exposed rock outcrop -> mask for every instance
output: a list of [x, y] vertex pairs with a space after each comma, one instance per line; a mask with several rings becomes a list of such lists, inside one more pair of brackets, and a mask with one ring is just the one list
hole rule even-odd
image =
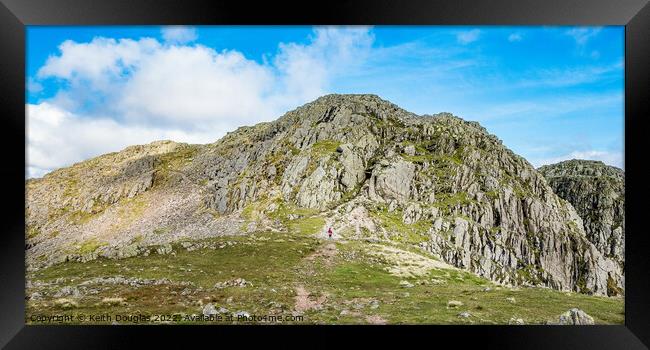
[[[546, 179], [557, 195], [571, 203], [582, 220], [587, 239], [605, 256], [618, 262], [623, 271], [625, 250], [625, 183], [623, 170], [598, 161], [580, 160], [571, 160], [545, 166], [538, 169]], [[608, 295], [616, 295], [623, 291], [611, 282]]]
[[546, 179], [557, 195], [571, 203], [582, 219], [587, 238], [605, 255], [623, 263], [624, 256], [625, 220], [625, 183], [623, 170], [598, 161], [578, 160], [570, 160], [551, 165], [543, 166], [538, 169]]
[[[28, 261], [34, 265], [51, 262], [53, 254], [74, 259], [80, 252], [65, 253], [71, 245], [83, 248], [89, 240], [96, 240], [93, 254], [99, 256], [121, 244], [162, 244], [183, 238], [202, 238], [210, 235], [242, 232], [242, 221], [252, 218], [273, 230], [290, 230], [290, 221], [311, 213], [324, 213], [338, 233], [351, 238], [395, 239], [413, 243], [436, 254], [443, 261], [502, 283], [542, 285], [558, 289], [606, 295], [608, 286], [623, 287], [622, 269], [619, 263], [602, 252], [587, 239], [581, 218], [570, 204], [556, 195], [543, 176], [526, 161], [509, 150], [477, 123], [465, 121], [448, 113], [417, 116], [373, 95], [327, 95], [288, 113], [275, 121], [237, 129], [213, 144], [199, 146], [168, 143], [139, 146], [137, 155], [126, 157], [122, 152], [97, 158], [27, 182], [27, 228], [36, 232], [29, 240]], [[106, 188], [100, 193], [115, 193], [101, 210], [85, 216], [83, 222], [75, 221], [72, 212], [81, 211], [88, 200], [107, 197], [96, 193], [95, 188]], [[127, 207], [142, 202], [139, 214], [122, 221], [122, 225], [111, 225]], [[278, 216], [291, 212], [288, 221], [277, 220]], [[69, 185], [61, 186], [64, 177]], [[52, 239], [55, 229], [61, 232]]]
[[583, 311], [577, 308], [573, 308], [559, 316], [558, 325], [594, 325], [594, 319]]

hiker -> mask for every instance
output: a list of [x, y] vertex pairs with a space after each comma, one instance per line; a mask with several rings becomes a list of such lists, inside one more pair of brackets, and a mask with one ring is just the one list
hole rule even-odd
[[333, 232], [331, 227], [329, 227], [328, 231], [327, 231], [329, 239], [333, 238], [332, 237]]

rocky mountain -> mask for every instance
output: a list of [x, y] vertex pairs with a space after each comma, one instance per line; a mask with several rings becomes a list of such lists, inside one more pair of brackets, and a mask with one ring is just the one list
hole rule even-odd
[[477, 123], [465, 121], [448, 113], [417, 116], [373, 95], [327, 95], [285, 114], [275, 121], [237, 129], [213, 144], [193, 145], [162, 141], [97, 157], [26, 182], [27, 261], [29, 270], [69, 260], [87, 261], [100, 257], [119, 258], [169, 250], [169, 244], [222, 235], [244, 234], [261, 231], [302, 232], [306, 224], [322, 230], [332, 226], [338, 238], [365, 241], [397, 240], [427, 250], [445, 262], [500, 283], [538, 285], [601, 295], [624, 286], [622, 267], [616, 259], [591, 241], [579, 214], [570, 203], [556, 194], [543, 175]]
[[598, 161], [578, 160], [570, 160], [538, 168], [539, 172], [546, 177], [548, 183], [557, 195], [571, 203], [583, 221], [585, 232], [588, 240], [593, 243], [602, 254], [615, 260], [623, 267], [624, 263], [625, 221], [625, 183], [623, 170]]

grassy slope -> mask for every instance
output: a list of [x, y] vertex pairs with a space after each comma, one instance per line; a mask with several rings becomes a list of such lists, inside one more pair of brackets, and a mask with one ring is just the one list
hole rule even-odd
[[[596, 323], [624, 323], [623, 299], [599, 297], [534, 288], [513, 289], [496, 286], [486, 280], [459, 270], [434, 269], [424, 276], [409, 279], [392, 275], [386, 269], [392, 263], [370, 256], [365, 243], [338, 241], [335, 255], [324, 257], [317, 254], [325, 244], [309, 234], [257, 233], [249, 236], [226, 237], [205, 241], [214, 246], [190, 251], [175, 246], [173, 255], [151, 255], [118, 260], [101, 259], [85, 263], [69, 262], [38, 271], [28, 276], [33, 284], [45, 283], [27, 290], [28, 295], [36, 291], [44, 295], [42, 300], [28, 300], [27, 305], [27, 323], [34, 314], [95, 314], [99, 313], [164, 315], [201, 314], [202, 306], [209, 302], [234, 312], [242, 310], [258, 315], [290, 315], [294, 312], [296, 286], [302, 286], [310, 293], [309, 300], [321, 300], [320, 309], [304, 311], [304, 323], [367, 323], [367, 316], [374, 316], [391, 323], [448, 323], [505, 324], [511, 317], [522, 318], [527, 324], [556, 320], [558, 315], [573, 307], [578, 307], [594, 317]], [[138, 286], [94, 284], [80, 288], [82, 297], [65, 297], [75, 300], [78, 306], [66, 308], [55, 305], [53, 295], [64, 286], [75, 286], [92, 278], [118, 276], [152, 279], [166, 278], [174, 282], [192, 281], [194, 286], [174, 284]], [[213, 289], [214, 283], [240, 278], [251, 282], [253, 286]], [[101, 300], [116, 297], [124, 298], [124, 303], [109, 306]], [[447, 308], [448, 300], [460, 300], [464, 305], [457, 308]], [[458, 313], [468, 311], [474, 316], [460, 319]], [[401, 280], [407, 280], [415, 286], [407, 288], [400, 285]], [[515, 297], [514, 303], [505, 298]], [[491, 291], [483, 291], [489, 285]]]

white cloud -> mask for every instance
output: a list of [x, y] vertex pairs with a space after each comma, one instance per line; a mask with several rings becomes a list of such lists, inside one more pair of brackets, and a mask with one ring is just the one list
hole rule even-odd
[[116, 107], [130, 122], [139, 122], [156, 125], [169, 124], [175, 125], [182, 124], [187, 126], [194, 125], [199, 128], [204, 128], [213, 122], [219, 120], [229, 121], [244, 124], [265, 120], [280, 112], [269, 97], [273, 92], [274, 81], [275, 77], [272, 69], [245, 58], [241, 53], [234, 51], [224, 51], [220, 53], [203, 46], [190, 47], [184, 46], [171, 46], [157, 51], [144, 59], [141, 66], [120, 88], [116, 93]]
[[615, 166], [624, 170], [624, 156], [623, 152], [614, 152], [594, 150], [589, 150], [587, 151], [574, 151], [568, 154], [562, 155], [562, 156], [544, 159], [537, 159], [532, 162], [536, 168], [545, 165], [552, 164], [563, 161], [572, 159], [593, 160], [601, 161], [605, 164]]
[[280, 45], [280, 52], [276, 57], [274, 63], [281, 73], [286, 96], [299, 96], [306, 101], [322, 94], [325, 87], [329, 85], [331, 79], [348, 71], [352, 71], [366, 60], [369, 54], [374, 38], [368, 27], [349, 27], [342, 30], [336, 27], [319, 27], [315, 31], [311, 41], [308, 45], [292, 43]]
[[511, 42], [518, 42], [522, 40], [523, 38], [521, 34], [517, 33], [513, 33], [508, 36], [508, 41]]
[[161, 30], [164, 41], [170, 43], [179, 44], [183, 44], [195, 41], [198, 37], [198, 35], [195, 28], [191, 27], [183, 26], [166, 26]]
[[583, 46], [587, 44], [589, 40], [599, 34], [602, 29], [601, 27], [577, 27], [569, 30], [565, 32], [565, 34], [572, 37], [576, 42], [577, 46]]
[[90, 118], [72, 113], [51, 104], [46, 102], [38, 104], [26, 104], [27, 125], [26, 126], [28, 162], [27, 167], [29, 177], [39, 177], [50, 171], [63, 166], [71, 165], [77, 162], [105, 153], [118, 151], [130, 145], [147, 143], [159, 140], [181, 140], [192, 143], [205, 143], [214, 141], [214, 136], [222, 136], [225, 132], [215, 134], [208, 130], [189, 133], [182, 129], [166, 128], [154, 128], [146, 126], [122, 124], [111, 118]]
[[117, 40], [112, 38], [97, 37], [88, 43], [79, 43], [69, 40], [65, 41], [58, 47], [61, 54], [56, 56], [50, 56], [43, 67], [38, 70], [38, 78], [55, 77], [70, 80], [86, 79], [96, 83], [101, 79], [109, 76], [119, 74], [136, 66], [145, 54], [160, 49], [161, 45], [156, 39], [144, 38], [137, 41], [130, 39], [121, 39]]
[[473, 29], [473, 30], [461, 32], [457, 33], [456, 37], [458, 42], [464, 45], [478, 40], [480, 35], [480, 30], [477, 29]]
[[46, 62], [37, 72], [37, 78], [42, 79], [54, 77], [65, 80], [69, 83], [72, 94], [81, 92], [104, 93], [113, 90], [117, 82], [126, 78], [128, 74], [139, 66], [143, 58], [152, 53], [162, 49], [159, 42], [150, 38], [144, 38], [137, 41], [129, 39], [117, 39], [98, 37], [87, 43], [79, 43], [68, 40], [59, 45], [60, 55], [49, 57]]
[[56, 78], [67, 82], [54, 98], [36, 105], [27, 105], [28, 165], [30, 176], [39, 176], [46, 172], [104, 153], [121, 149], [129, 145], [147, 143], [161, 138], [182, 142], [206, 143], [215, 141], [237, 127], [277, 118], [284, 112], [325, 93], [333, 77], [344, 73], [367, 56], [374, 39], [366, 27], [337, 28], [316, 28], [308, 44], [281, 44], [273, 62], [261, 63], [248, 59], [238, 51], [217, 51], [201, 45], [162, 44], [155, 39], [145, 38], [139, 40], [96, 38], [86, 44], [67, 41], [60, 45], [60, 54], [50, 57], [38, 73], [39, 79]]

